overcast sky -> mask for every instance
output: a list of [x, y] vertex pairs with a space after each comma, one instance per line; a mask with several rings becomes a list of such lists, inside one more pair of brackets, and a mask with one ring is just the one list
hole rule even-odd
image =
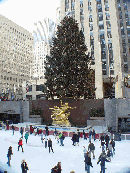
[[0, 0], [0, 14], [4, 16], [15, 23], [21, 26], [27, 30], [31, 32], [33, 32], [33, 30], [34, 22], [41, 21], [42, 21], [47, 17], [55, 21], [56, 17], [56, 8], [59, 7], [60, 7], [60, 0], [21, 0]]

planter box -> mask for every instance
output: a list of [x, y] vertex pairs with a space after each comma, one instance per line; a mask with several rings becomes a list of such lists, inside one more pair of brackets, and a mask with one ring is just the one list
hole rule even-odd
[[90, 120], [104, 120], [106, 118], [104, 117], [90, 117]]
[[29, 115], [30, 118], [40, 118], [40, 115]]

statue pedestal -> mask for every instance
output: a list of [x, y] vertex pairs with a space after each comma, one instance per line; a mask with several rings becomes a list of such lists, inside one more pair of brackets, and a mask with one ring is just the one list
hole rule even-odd
[[54, 121], [53, 120], [52, 125], [61, 126], [71, 126], [71, 123], [68, 121]]

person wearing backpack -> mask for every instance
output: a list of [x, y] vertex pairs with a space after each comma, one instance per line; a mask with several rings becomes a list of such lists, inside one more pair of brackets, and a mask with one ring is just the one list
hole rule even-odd
[[92, 144], [90, 140], [90, 143], [88, 147], [88, 152], [90, 150], [91, 153], [93, 153], [93, 159], [95, 159], [95, 157], [94, 153], [95, 147], [93, 143]]

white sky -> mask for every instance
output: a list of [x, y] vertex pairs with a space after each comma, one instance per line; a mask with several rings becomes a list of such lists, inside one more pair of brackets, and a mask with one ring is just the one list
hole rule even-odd
[[3, 0], [5, 1], [4, 3], [0, 3], [0, 14], [4, 16], [15, 23], [21, 26], [27, 30], [31, 32], [33, 32], [33, 30], [34, 22], [41, 21], [42, 21], [47, 17], [51, 19], [55, 22], [56, 18], [56, 8], [59, 7], [60, 7], [60, 0], [23, 0]]

